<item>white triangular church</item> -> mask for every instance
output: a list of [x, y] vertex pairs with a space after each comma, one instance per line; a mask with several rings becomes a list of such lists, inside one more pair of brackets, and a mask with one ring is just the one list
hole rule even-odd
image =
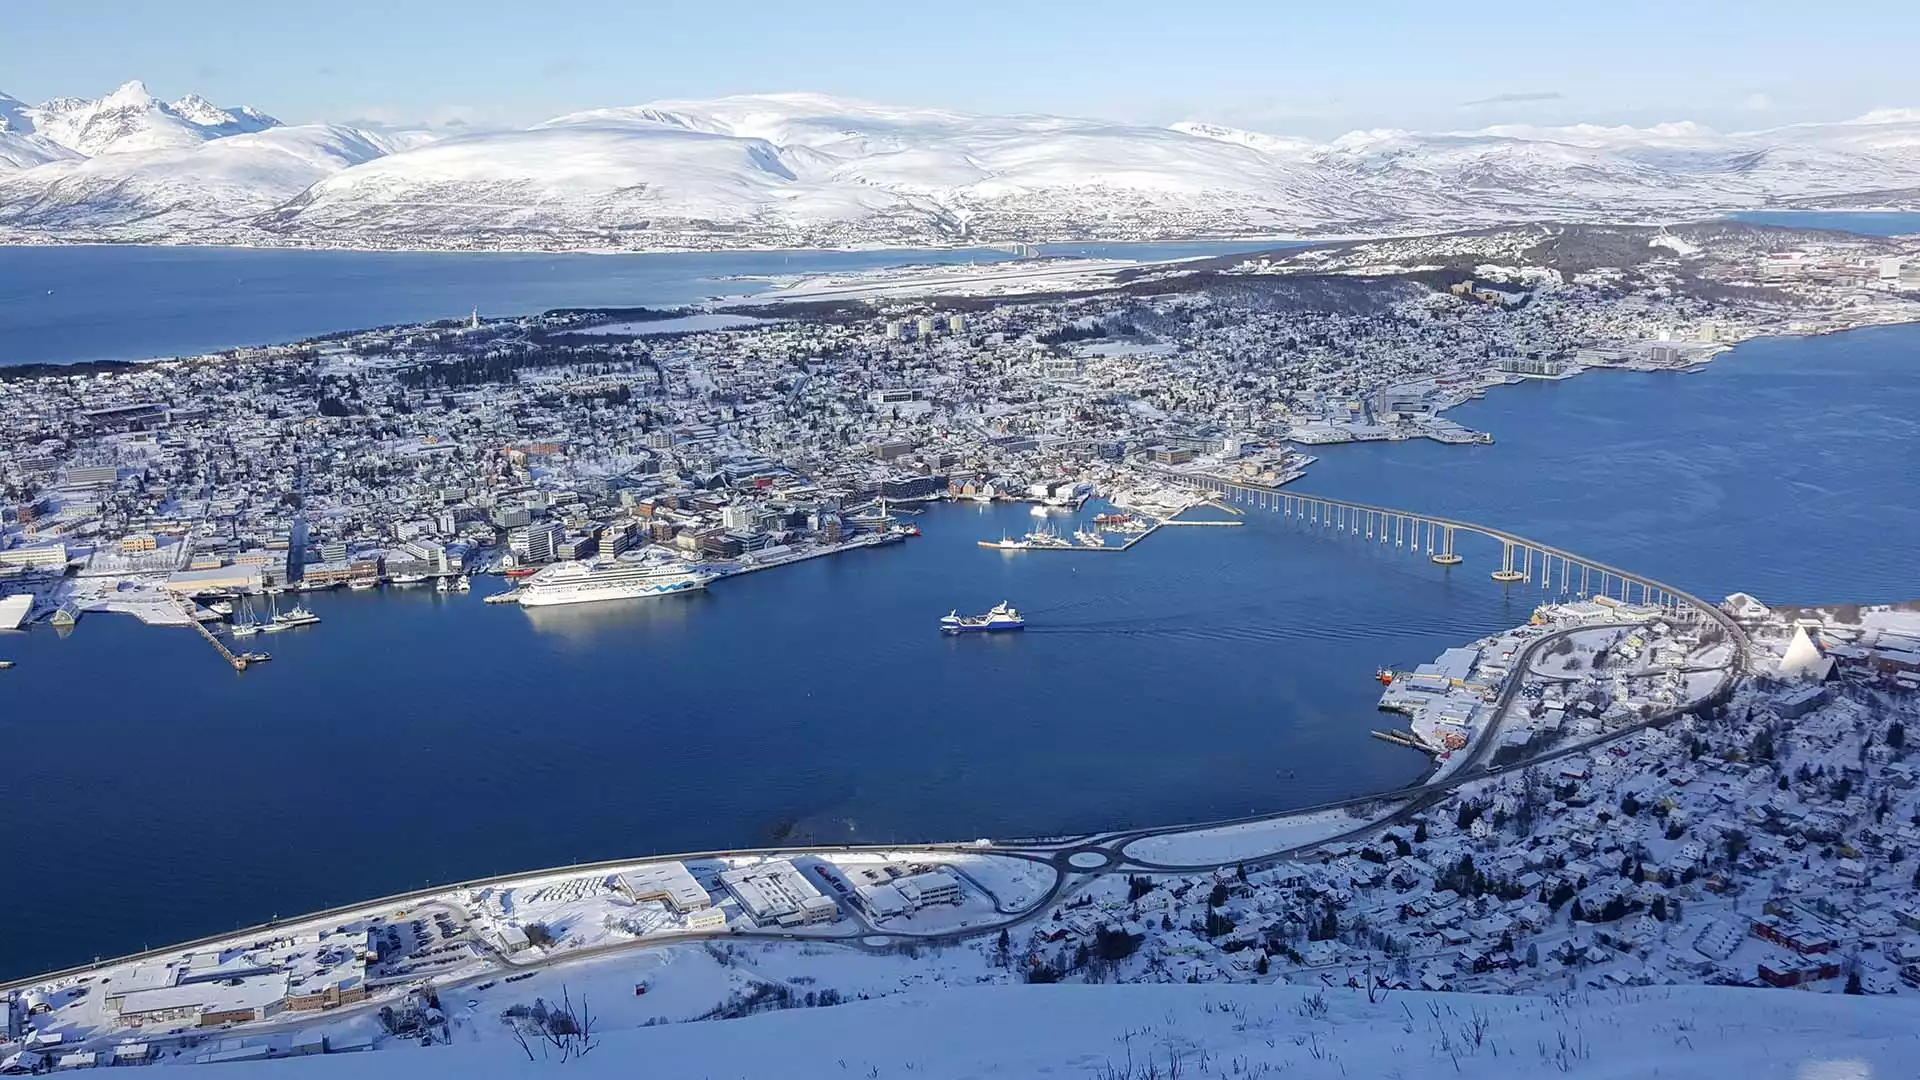
[[1786, 651], [1779, 664], [1780, 675], [1784, 678], [1824, 680], [1832, 666], [1832, 661], [1823, 655], [1807, 633], [1805, 627], [1796, 625]]

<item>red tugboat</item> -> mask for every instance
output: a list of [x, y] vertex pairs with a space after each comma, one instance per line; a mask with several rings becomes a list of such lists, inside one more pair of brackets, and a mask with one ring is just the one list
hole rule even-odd
[[1391, 685], [1394, 681], [1396, 677], [1396, 673], [1390, 669], [1385, 667], [1380, 667], [1376, 673], [1376, 678], [1378, 682], [1384, 685]]

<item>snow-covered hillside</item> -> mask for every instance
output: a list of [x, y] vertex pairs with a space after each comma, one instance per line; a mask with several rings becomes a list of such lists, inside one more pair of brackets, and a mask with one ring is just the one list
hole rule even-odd
[[30, 107], [4, 93], [0, 93], [0, 174], [10, 169], [31, 167], [49, 161], [78, 156], [72, 151], [36, 133]]
[[289, 127], [250, 107], [223, 109], [194, 94], [164, 104], [136, 80], [97, 100], [60, 99], [31, 107], [0, 94], [0, 227], [15, 226], [52, 237], [113, 238], [116, 230], [134, 227], [150, 238], [215, 242], [231, 238], [235, 224], [271, 210], [335, 173], [426, 141], [417, 133], [375, 133], [327, 123]]
[[[1848, 997], [1707, 987], [1668, 987], [1529, 998], [1407, 992], [1371, 1004], [1361, 991], [1262, 985], [1022, 986], [912, 991], [881, 999], [722, 1021], [604, 1030], [598, 1047], [561, 1069], [567, 1077], [720, 1077], [847, 1078], [1083, 1077], [1139, 1080], [1182, 1076], [1519, 1080], [1553, 1076], [1609, 1080], [1649, 1077], [1740, 1077], [1744, 1080], [1859, 1080], [1910, 1075], [1920, 1052], [1920, 1010], [1908, 999]], [[296, 1080], [301, 1077], [410, 1078], [549, 1075], [560, 1065], [558, 1052], [534, 1062], [490, 1020], [490, 1029], [445, 1045], [219, 1065], [219, 1076], [233, 1080]]]
[[347, 129], [313, 125], [289, 141], [268, 139], [274, 120], [250, 109], [220, 109], [192, 95], [165, 105], [134, 82], [97, 101], [57, 101], [33, 108], [0, 98], [0, 236], [397, 247], [698, 248], [1153, 238], [1397, 231], [1546, 219], [1683, 219], [1737, 209], [1920, 197], [1920, 110], [1886, 110], [1848, 121], [1725, 135], [1687, 122], [1645, 128], [1505, 126], [1465, 133], [1355, 132], [1327, 143], [1195, 122], [1159, 127], [1035, 115], [996, 116], [888, 106], [812, 94], [771, 94], [588, 110], [519, 129], [402, 146]]

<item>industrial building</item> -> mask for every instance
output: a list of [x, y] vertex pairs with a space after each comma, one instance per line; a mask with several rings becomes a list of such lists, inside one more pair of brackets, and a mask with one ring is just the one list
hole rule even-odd
[[726, 913], [718, 908], [709, 907], [703, 909], [687, 913], [684, 920], [685, 929], [692, 931], [710, 931], [725, 930], [727, 923]]
[[620, 874], [618, 879], [621, 886], [635, 902], [664, 901], [676, 912], [685, 913], [711, 908], [711, 897], [680, 861], [670, 861], [651, 865]]
[[265, 572], [260, 564], [237, 564], [198, 570], [178, 571], [169, 576], [164, 587], [169, 591], [182, 596], [219, 591], [242, 593], [258, 592], [263, 586]]
[[361, 1002], [367, 999], [366, 966], [372, 943], [364, 933], [356, 938], [337, 938], [335, 947], [316, 950], [310, 960], [290, 971], [275, 955], [234, 950], [198, 953], [165, 965], [140, 965], [107, 986], [102, 1003], [105, 1014], [131, 1026], [186, 1023], [204, 1027], [263, 1019], [283, 1012], [328, 1009]]
[[753, 921], [763, 925], [771, 923], [786, 927], [832, 922], [839, 918], [838, 904], [831, 898], [823, 895], [788, 859], [772, 859], [754, 866], [724, 871], [720, 876], [721, 883]]
[[202, 1027], [263, 1019], [280, 1013], [286, 1006], [287, 979], [283, 973], [270, 976], [226, 981], [199, 982], [182, 985], [169, 985], [116, 993], [106, 999], [107, 1015], [129, 1026], [188, 1022]]
[[864, 879], [865, 883], [856, 885], [855, 894], [863, 908], [876, 919], [908, 914], [934, 904], [959, 902], [962, 894], [960, 880], [948, 870], [941, 868], [895, 877], [893, 867], [860, 868], [855, 874], [856, 880]]
[[961, 893], [960, 881], [949, 871], [942, 868], [904, 877], [893, 883], [916, 909], [938, 903], [955, 903], [959, 901]]

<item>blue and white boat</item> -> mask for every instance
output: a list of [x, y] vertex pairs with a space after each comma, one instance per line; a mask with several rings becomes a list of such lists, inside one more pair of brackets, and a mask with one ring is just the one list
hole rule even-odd
[[941, 619], [940, 627], [943, 633], [950, 634], [1020, 630], [1025, 626], [1025, 619], [1009, 603], [1000, 603], [983, 616], [959, 616], [956, 610]]

